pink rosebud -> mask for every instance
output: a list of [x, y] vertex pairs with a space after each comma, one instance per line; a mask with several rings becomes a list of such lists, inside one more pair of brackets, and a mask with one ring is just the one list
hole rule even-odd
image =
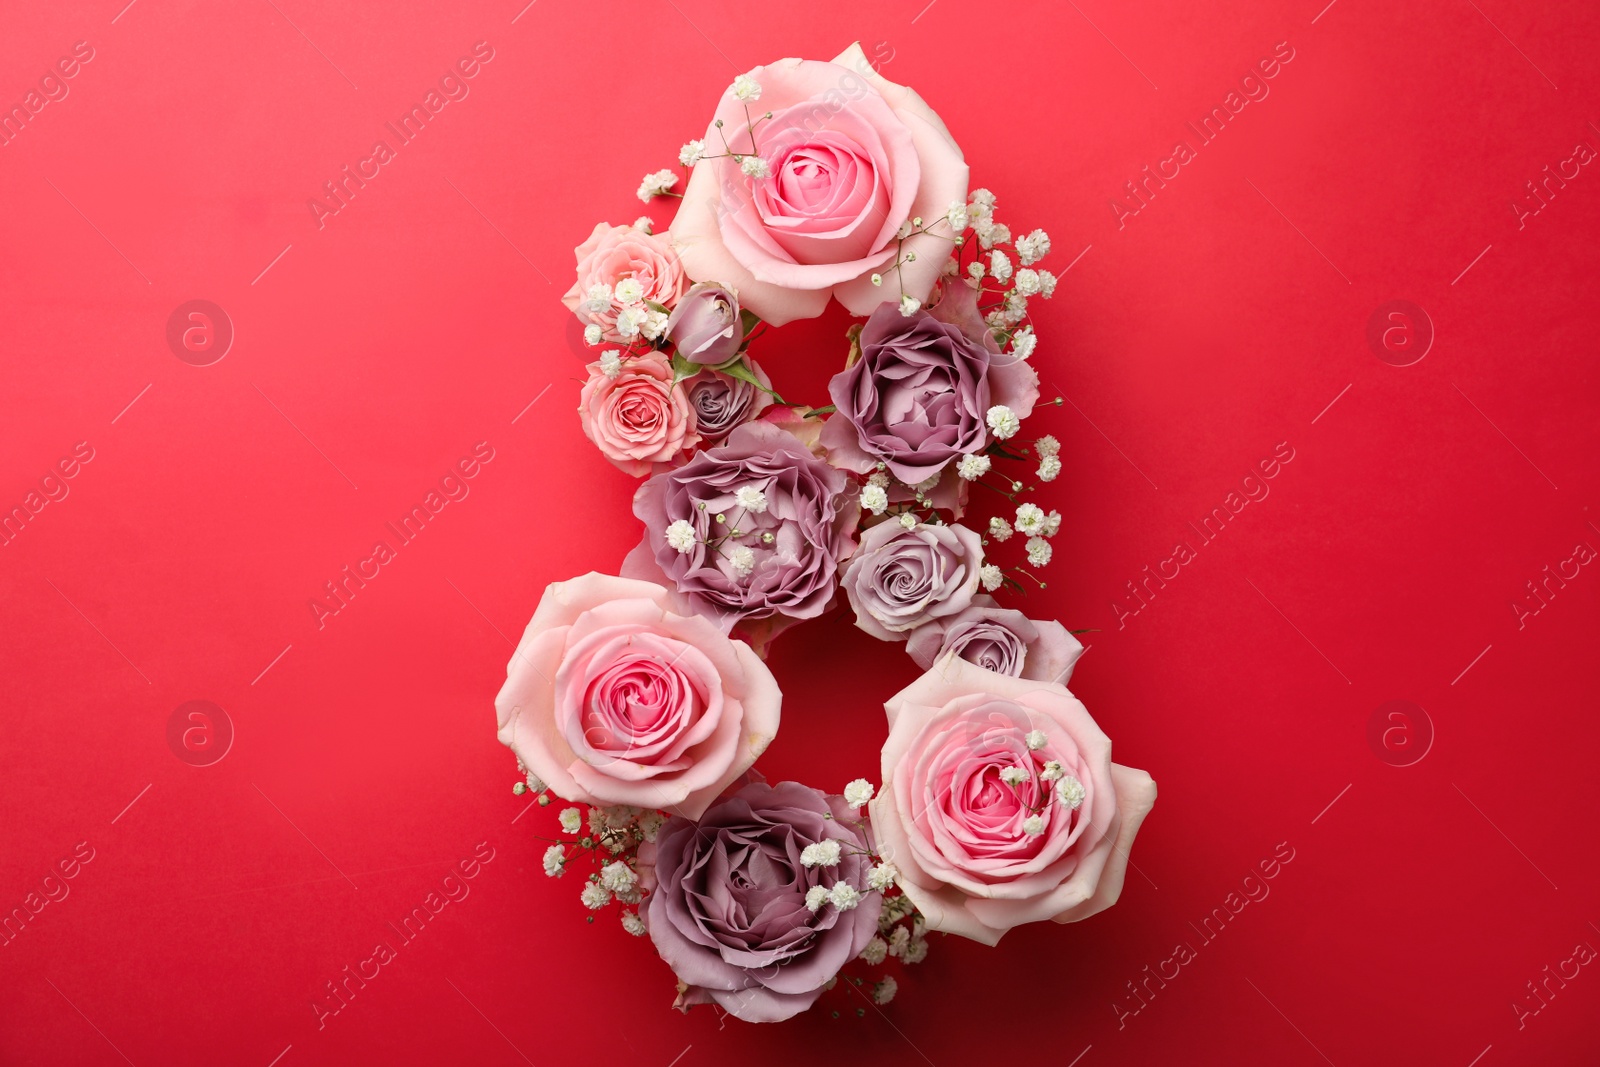
[[725, 363], [735, 357], [743, 340], [743, 331], [737, 294], [725, 287], [713, 282], [702, 282], [692, 286], [681, 296], [667, 323], [666, 335], [681, 357], [698, 364], [715, 365]]

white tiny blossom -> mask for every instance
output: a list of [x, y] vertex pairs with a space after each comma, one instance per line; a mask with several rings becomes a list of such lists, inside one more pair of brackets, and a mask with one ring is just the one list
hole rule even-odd
[[1062, 463], [1059, 456], [1047, 456], [1040, 460], [1037, 471], [1038, 478], [1043, 482], [1053, 481], [1062, 471]]
[[996, 405], [989, 408], [986, 414], [986, 422], [996, 438], [1003, 440], [1008, 439], [1016, 434], [1020, 429], [1020, 420], [1010, 408], [1004, 405]]
[[1013, 335], [1011, 353], [1023, 361], [1029, 359], [1035, 350], [1037, 342], [1037, 337], [1031, 327], [1026, 327]]
[[646, 214], [636, 219], [632, 226], [648, 235], [654, 235], [654, 222]]
[[946, 220], [954, 233], [959, 234], [965, 231], [969, 224], [969, 214], [965, 203], [958, 200], [951, 203], [945, 215]]
[[598, 362], [599, 370], [609, 379], [615, 380], [620, 375], [622, 368], [622, 363], [619, 352], [615, 350], [608, 350], [601, 353]]
[[919, 482], [915, 483], [912, 487], [917, 493], [924, 494], [933, 490], [939, 483], [941, 479], [941, 474], [937, 472]]
[[625, 891], [631, 888], [637, 882], [637, 875], [625, 862], [615, 861], [600, 869], [601, 885], [614, 892]]
[[860, 494], [859, 501], [862, 508], [875, 515], [881, 515], [886, 509], [888, 505], [887, 491], [880, 485], [872, 484], [863, 488]]
[[980, 567], [979, 575], [981, 584], [986, 591], [993, 592], [1003, 584], [1004, 578], [1002, 570], [998, 566], [987, 564]]
[[890, 862], [880, 862], [872, 867], [868, 873], [868, 884], [870, 888], [880, 891], [885, 890], [894, 884], [899, 875], [898, 869]]
[[669, 546], [680, 553], [689, 553], [698, 542], [698, 537], [694, 527], [689, 521], [680, 519], [673, 522], [666, 528], [665, 537]]
[[644, 922], [636, 912], [630, 911], [624, 911], [621, 915], [621, 923], [626, 932], [637, 937], [646, 934], [646, 927]]
[[586, 312], [604, 312], [610, 309], [612, 305], [612, 291], [610, 287], [602, 283], [597, 283], [589, 288], [586, 292], [584, 300], [579, 309]]
[[1026, 547], [1028, 562], [1035, 567], [1043, 567], [1050, 562], [1053, 552], [1051, 544], [1041, 537], [1033, 537], [1027, 542]]
[[889, 1003], [894, 999], [898, 988], [897, 983], [891, 975], [875, 984], [872, 995], [874, 1003], [881, 1006]]
[[814, 913], [820, 910], [825, 904], [829, 902], [830, 896], [828, 889], [819, 885], [810, 888], [807, 892], [805, 902], [808, 909]]
[[600, 835], [606, 828], [606, 818], [604, 810], [599, 807], [591, 807], [587, 814], [586, 821], [589, 832], [594, 835]]
[[987, 212], [991, 212], [996, 205], [997, 200], [993, 193], [984, 187], [970, 191], [968, 199], [971, 203], [978, 206]]
[[1041, 285], [1041, 295], [1046, 299], [1050, 299], [1055, 291], [1058, 279], [1053, 273], [1047, 270], [1039, 270], [1039, 274]]
[[890, 484], [891, 478], [889, 474], [882, 470], [877, 470], [870, 475], [868, 479], [868, 483], [873, 486], [886, 487]]
[[1025, 741], [1030, 751], [1036, 751], [1045, 747], [1048, 742], [1048, 738], [1042, 730], [1035, 729], [1028, 732], [1025, 737]]
[[677, 176], [672, 170], [664, 169], [645, 175], [637, 191], [637, 195], [640, 200], [645, 202], [672, 189], [678, 180]]
[[958, 465], [958, 474], [962, 479], [970, 481], [981, 477], [991, 469], [992, 461], [988, 456], [977, 454], [963, 455]]
[[855, 887], [844, 881], [840, 881], [835, 883], [828, 893], [828, 900], [841, 911], [846, 911], [854, 908], [860, 903], [861, 895]]
[[1021, 533], [1031, 536], [1038, 534], [1041, 529], [1046, 517], [1044, 511], [1036, 505], [1031, 503], [1024, 503], [1018, 507], [1016, 512], [1015, 527]]
[[637, 829], [641, 837], [648, 842], [654, 842], [660, 829], [667, 820], [667, 816], [655, 811], [651, 811], [641, 814], [637, 824]]
[[1041, 229], [1035, 229], [1030, 233], [1017, 239], [1015, 244], [1021, 263], [1025, 266], [1030, 266], [1049, 253], [1051, 246], [1050, 239], [1046, 232]]
[[847, 784], [843, 791], [843, 796], [846, 803], [851, 809], [858, 809], [872, 799], [875, 791], [871, 782], [863, 778], [858, 778]]
[[1013, 268], [1010, 258], [1003, 251], [996, 249], [990, 254], [990, 272], [997, 281], [1004, 282], [1011, 278], [1013, 274]]
[[980, 243], [986, 250], [994, 245], [1005, 244], [1011, 240], [1011, 232], [1007, 226], [996, 222], [992, 222], [986, 235], [980, 237]]
[[1000, 516], [995, 516], [990, 519], [988, 532], [993, 539], [999, 542], [1003, 542], [1011, 537], [1014, 531], [1009, 522]]
[[1002, 769], [999, 776], [1004, 783], [1013, 786], [1019, 785], [1028, 779], [1029, 775], [1026, 769], [1015, 766], [1009, 766]]
[[914, 964], [922, 962], [927, 956], [929, 949], [928, 942], [924, 939], [914, 939], [906, 947], [902, 954], [903, 961], [908, 964]]
[[968, 265], [967, 269], [969, 276], [976, 280], [981, 280], [987, 273], [986, 268], [982, 263], [976, 261]]
[[564, 873], [565, 861], [565, 853], [562, 844], [553, 844], [546, 849], [543, 858], [543, 869], [547, 876], [557, 877]]
[[766, 496], [762, 490], [752, 485], [746, 485], [740, 487], [735, 493], [735, 500], [738, 505], [750, 512], [758, 514], [766, 512], [768, 506]]
[[860, 958], [870, 966], [879, 966], [884, 962], [888, 949], [888, 944], [880, 937], [875, 936], [867, 944], [860, 953]]
[[1061, 763], [1055, 760], [1051, 760], [1046, 763], [1044, 768], [1040, 773], [1039, 777], [1045, 781], [1055, 781], [1061, 778], [1064, 773]]
[[770, 177], [770, 167], [766, 160], [756, 155], [747, 155], [740, 158], [740, 168], [743, 174], [751, 178], [762, 179]]
[[670, 317], [668, 313], [651, 309], [645, 316], [640, 326], [641, 332], [646, 339], [654, 341], [660, 338], [665, 332]]
[[610, 902], [613, 894], [601, 884], [592, 882], [586, 884], [580, 894], [580, 898], [584, 906], [592, 910], [598, 910]]
[[643, 285], [635, 278], [629, 277], [620, 280], [615, 284], [614, 295], [617, 304], [625, 306], [638, 303], [643, 300], [644, 292]]
[[840, 842], [831, 839], [807, 845], [802, 851], [801, 858], [802, 865], [809, 868], [819, 866], [830, 867], [835, 866], [840, 862], [841, 854]]
[[547, 785], [531, 771], [527, 771], [525, 781], [527, 789], [535, 794], [544, 792], [547, 788]]
[[1081, 781], [1075, 777], [1070, 775], [1061, 779], [1057, 786], [1057, 794], [1060, 801], [1070, 809], [1077, 810], [1082, 804], [1086, 796], [1086, 791]]
[[1052, 435], [1042, 435], [1035, 443], [1035, 452], [1042, 457], [1055, 456], [1059, 454], [1061, 447], [1060, 442]]
[[618, 313], [616, 320], [616, 327], [618, 335], [625, 340], [632, 340], [640, 335], [642, 326], [650, 313], [649, 309], [641, 304], [622, 308]]
[[599, 345], [603, 339], [603, 328], [598, 324], [592, 323], [585, 327], [584, 334], [584, 340], [586, 345], [593, 346]]
[[1036, 814], [1028, 816], [1023, 822], [1022, 825], [1023, 832], [1029, 836], [1040, 836], [1044, 831], [1045, 825], [1045, 821], [1042, 816]]
[[689, 140], [680, 150], [679, 157], [680, 164], [686, 167], [694, 167], [705, 154], [705, 144], [703, 140]]
[[754, 570], [755, 564], [754, 551], [747, 546], [739, 545], [732, 548], [729, 553], [729, 561], [736, 575], [741, 578], [746, 577]]
[[914, 529], [918, 524], [918, 518], [913, 514], [908, 512], [903, 514], [899, 518], [900, 525], [907, 530]]
[[921, 306], [921, 302], [914, 297], [907, 295], [901, 298], [899, 305], [899, 309], [902, 316], [907, 317], [911, 316], [919, 310]]
[[1042, 290], [1038, 273], [1030, 268], [1022, 268], [1017, 271], [1015, 277], [1015, 291], [1026, 296], [1038, 295]]
[[730, 91], [731, 95], [740, 102], [747, 103], [753, 102], [759, 99], [762, 93], [762, 85], [748, 74], [741, 74], [735, 78]]
[[639, 904], [643, 899], [643, 891], [636, 882], [634, 885], [624, 890], [616, 892], [615, 896], [618, 901], [625, 904]]
[[582, 812], [577, 807], [569, 807], [562, 810], [557, 817], [563, 832], [569, 834], [577, 834], [582, 826]]
[[888, 955], [896, 957], [903, 955], [906, 947], [911, 941], [911, 931], [904, 927], [898, 927], [893, 930], [888, 939]]

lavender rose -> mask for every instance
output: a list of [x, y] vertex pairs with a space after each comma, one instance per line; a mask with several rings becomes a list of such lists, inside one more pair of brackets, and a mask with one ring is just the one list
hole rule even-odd
[[[741, 378], [708, 367], [680, 383], [696, 416], [696, 428], [706, 447], [718, 445], [739, 425], [752, 421], [773, 403], [771, 395], [764, 389]], [[754, 377], [770, 389], [770, 378], [752, 361], [749, 365]]]
[[734, 358], [743, 342], [743, 329], [738, 298], [732, 290], [713, 282], [701, 282], [692, 286], [680, 297], [667, 322], [665, 334], [681, 357], [698, 364], [715, 365], [724, 363]]
[[763, 420], [737, 427], [720, 447], [700, 452], [682, 466], [647, 480], [635, 494], [634, 513], [646, 524], [644, 539], [625, 559], [622, 573], [673, 587], [690, 608], [719, 622], [726, 630], [740, 623], [753, 642], [764, 642], [788, 624], [822, 614], [834, 599], [841, 562], [853, 554], [859, 509], [845, 475], [814, 456], [793, 433]]
[[963, 611], [925, 623], [911, 634], [906, 648], [909, 655], [924, 671], [948, 653], [1002, 675], [1067, 685], [1073, 666], [1083, 651], [1081, 643], [1056, 620], [1031, 620], [1017, 610], [1000, 608], [991, 597], [979, 593]]
[[[710, 808], [697, 823], [675, 816], [660, 830], [654, 845], [641, 846], [640, 861], [650, 893], [643, 917], [657, 951], [685, 986], [676, 1006], [715, 1002], [735, 1016], [749, 1022], [778, 1022], [809, 1008], [842, 966], [857, 956], [876, 933], [883, 897], [868, 887], [871, 841], [865, 819], [842, 800], [798, 783], [752, 782]], [[810, 845], [838, 848], [837, 864], [805, 866], [801, 856]]]
[[905, 640], [908, 632], [933, 620], [966, 610], [978, 588], [982, 551], [980, 536], [964, 526], [921, 523], [909, 529], [894, 520], [873, 527], [862, 536], [860, 549], [846, 569], [842, 583], [855, 613], [858, 627], [883, 641]]

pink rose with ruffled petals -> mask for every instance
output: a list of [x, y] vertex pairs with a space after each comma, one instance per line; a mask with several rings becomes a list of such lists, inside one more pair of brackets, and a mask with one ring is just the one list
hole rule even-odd
[[778, 729], [781, 693], [769, 670], [745, 642], [729, 639], [711, 621], [670, 611], [667, 590], [652, 583], [591, 573], [547, 588], [508, 666], [508, 679], [496, 700], [499, 739], [554, 793], [570, 801], [660, 809], [694, 820], [764, 752]]
[[666, 464], [693, 450], [700, 440], [687, 390], [674, 386], [674, 373], [667, 355], [653, 351], [624, 360], [613, 378], [598, 361], [588, 366], [589, 376], [580, 393], [579, 414], [583, 431], [610, 462], [634, 477], [648, 476], [657, 464]]
[[[831, 295], [859, 316], [904, 293], [925, 300], [951, 251], [954, 234], [942, 219], [951, 204], [966, 198], [968, 171], [961, 152], [942, 121], [916, 92], [880, 77], [855, 43], [832, 62], [787, 59], [750, 71], [762, 94], [750, 113], [772, 113], [756, 125], [753, 144], [744, 103], [725, 93], [705, 140], [709, 156], [694, 168], [669, 234], [688, 274], [697, 281], [716, 280], [737, 290], [742, 305], [773, 324], [820, 315]], [[729, 152], [765, 163], [765, 177], [751, 177], [723, 148], [725, 137]], [[930, 230], [899, 241], [898, 230], [919, 216]], [[882, 285], [871, 284], [874, 272], [884, 273]]]
[[609, 300], [603, 310], [589, 310], [584, 306], [591, 289], [598, 284], [611, 289], [620, 281], [631, 278], [640, 284], [643, 301], [656, 303], [671, 309], [688, 285], [677, 256], [667, 240], [631, 226], [613, 226], [603, 222], [597, 224], [590, 236], [576, 249], [577, 271], [575, 283], [562, 297], [562, 302], [584, 322], [601, 325], [605, 339], [615, 343], [624, 340], [616, 329], [618, 306]]
[[886, 704], [891, 731], [882, 751], [882, 787], [869, 810], [883, 850], [900, 870], [900, 884], [933, 929], [961, 935], [992, 945], [1016, 925], [1049, 919], [1062, 923], [1082, 920], [1114, 904], [1120, 895], [1135, 834], [1155, 801], [1157, 787], [1147, 773], [1111, 763], [1111, 743], [1079, 701], [1063, 686], [1000, 675], [949, 655]]

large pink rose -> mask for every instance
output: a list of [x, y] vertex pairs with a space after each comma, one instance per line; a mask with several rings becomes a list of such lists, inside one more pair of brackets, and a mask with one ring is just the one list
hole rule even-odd
[[933, 928], [993, 945], [1014, 926], [1049, 919], [1062, 923], [1082, 920], [1114, 904], [1120, 895], [1134, 838], [1157, 793], [1149, 774], [1111, 763], [1111, 743], [1080, 702], [1061, 685], [1004, 676], [949, 655], [886, 704], [891, 731], [882, 751], [882, 788], [871, 804], [872, 823], [884, 853], [899, 869], [901, 886]]
[[605, 339], [616, 343], [623, 340], [616, 328], [618, 307], [613, 301], [602, 311], [585, 311], [582, 306], [592, 286], [603, 285], [612, 289], [620, 280], [632, 278], [640, 283], [644, 301], [657, 303], [671, 309], [688, 286], [678, 258], [666, 240], [631, 226], [614, 226], [603, 222], [597, 224], [590, 236], [576, 249], [577, 269], [575, 284], [562, 296], [563, 303], [584, 322], [601, 325]]
[[[760, 118], [752, 145], [744, 104], [728, 92], [722, 97], [704, 143], [709, 157], [695, 166], [669, 235], [686, 271], [695, 281], [718, 281], [737, 290], [741, 304], [774, 325], [821, 314], [831, 295], [859, 316], [904, 293], [925, 301], [953, 247], [953, 232], [940, 218], [967, 193], [968, 167], [947, 128], [916, 92], [878, 76], [856, 43], [831, 62], [785, 59], [749, 72], [762, 89], [758, 102], [748, 105], [749, 115]], [[753, 179], [723, 150], [723, 137], [732, 153], [759, 156], [770, 173]], [[899, 227], [918, 216], [933, 231], [897, 241]], [[889, 269], [902, 252], [910, 260], [896, 272]], [[884, 274], [880, 287], [869, 280], [875, 271]]]
[[567, 800], [600, 805], [626, 804], [697, 819], [719, 794], [752, 765], [777, 733], [782, 695], [769, 670], [745, 643], [727, 638], [712, 622], [701, 617], [676, 615], [668, 607], [668, 590], [652, 583], [592, 573], [548, 587], [508, 666], [508, 678], [496, 700], [498, 736], [551, 791]]
[[648, 476], [656, 465], [671, 462], [700, 443], [694, 415], [686, 389], [674, 386], [674, 375], [668, 356], [652, 351], [624, 360], [616, 377], [607, 374], [599, 362], [588, 365], [589, 376], [580, 393], [579, 414], [583, 431], [610, 462], [634, 477]]

